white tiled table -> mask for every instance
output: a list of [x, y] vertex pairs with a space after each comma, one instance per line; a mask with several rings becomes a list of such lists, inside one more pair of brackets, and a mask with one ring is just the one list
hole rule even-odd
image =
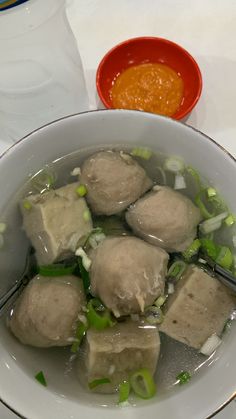
[[[129, 38], [146, 35], [163, 37], [175, 41], [188, 50], [196, 59], [201, 69], [203, 77], [203, 92], [199, 103], [190, 116], [187, 122], [215, 139], [229, 151], [236, 156], [236, 89], [235, 85], [236, 63], [236, 0], [67, 0], [68, 6], [68, 15], [72, 28], [77, 39], [84, 67], [90, 101], [90, 110], [101, 106], [96, 95], [95, 82], [95, 71], [100, 60], [107, 50], [119, 42]], [[217, 419], [232, 419], [236, 417], [236, 402], [232, 403], [216, 416]], [[17, 417], [0, 404], [0, 419], [12, 419]], [[0, 144], [0, 151], [6, 148], [6, 144]]]

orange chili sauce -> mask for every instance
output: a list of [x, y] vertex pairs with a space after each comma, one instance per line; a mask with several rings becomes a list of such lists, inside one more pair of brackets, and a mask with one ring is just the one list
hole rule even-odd
[[166, 65], [158, 63], [148, 63], [130, 67], [125, 70], [114, 80], [113, 85], [110, 91], [110, 95], [112, 103], [115, 108], [139, 110], [169, 116], [174, 115], [180, 106], [183, 99], [183, 79], [172, 69]]

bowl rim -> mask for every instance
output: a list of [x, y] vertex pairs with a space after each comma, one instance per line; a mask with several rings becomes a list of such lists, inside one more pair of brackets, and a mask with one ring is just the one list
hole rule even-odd
[[202, 92], [203, 86], [203, 80], [201, 71], [199, 66], [197, 62], [191, 54], [187, 50], [177, 43], [165, 38], [160, 37], [148, 36], [142, 36], [140, 37], [136, 37], [130, 38], [121, 42], [117, 44], [107, 51], [101, 60], [97, 68], [96, 75], [96, 87], [99, 97], [103, 104], [107, 109], [117, 109], [119, 108], [114, 108], [108, 103], [103, 94], [103, 91], [100, 84], [101, 78], [101, 73], [107, 59], [117, 50], [127, 45], [141, 41], [156, 41], [161, 42], [164, 44], [170, 45], [174, 47], [187, 57], [192, 63], [197, 75], [198, 81], [198, 88], [197, 93], [193, 101], [184, 111], [180, 112], [178, 116], [173, 115], [171, 118], [175, 120], [180, 120], [186, 117], [192, 110], [196, 105], [200, 98]]
[[[187, 124], [162, 115], [158, 115], [152, 114], [146, 112], [134, 110], [128, 110], [110, 109], [112, 110], [104, 109], [90, 110], [65, 116], [57, 119], [42, 126], [32, 131], [23, 137], [13, 144], [5, 151], [0, 155], [0, 165], [3, 158], [12, 152], [24, 141], [29, 139], [32, 135], [37, 133], [52, 125], [61, 121], [79, 117], [81, 115], [89, 114], [106, 113], [121, 113], [139, 114], [137, 113], [145, 114], [150, 117], [157, 117], [164, 120], [169, 119], [171, 123], [181, 125], [185, 125], [189, 129], [198, 133], [203, 136], [206, 140], [210, 141], [214, 146], [220, 149], [222, 153], [226, 154], [236, 164], [236, 158], [221, 145], [216, 141], [209, 136], [198, 129], [192, 126]], [[214, 417], [214, 415], [218, 413], [236, 397], [236, 387], [232, 394], [213, 412], [204, 419], [210, 419]], [[16, 414], [23, 419], [27, 418], [16, 410], [2, 398], [0, 394], [0, 402], [4, 405], [11, 411]]]

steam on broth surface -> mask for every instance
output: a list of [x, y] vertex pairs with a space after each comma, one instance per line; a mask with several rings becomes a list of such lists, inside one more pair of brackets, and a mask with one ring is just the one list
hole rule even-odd
[[[187, 168], [180, 158], [166, 156], [138, 147], [132, 150], [122, 145], [115, 147], [91, 148], [72, 153], [48, 165], [26, 182], [13, 201], [21, 203], [25, 229], [36, 249], [39, 273], [33, 281], [40, 284], [41, 275], [55, 281], [59, 272], [60, 285], [70, 286], [65, 277], [68, 273], [83, 286], [87, 303], [74, 307], [73, 320], [70, 324], [71, 331], [66, 343], [68, 347], [56, 348], [64, 342], [60, 335], [55, 299], [53, 294], [54, 312], [40, 317], [40, 332], [44, 336], [36, 341], [48, 343], [38, 345], [31, 339], [25, 338], [25, 334], [39, 333], [39, 326], [32, 316], [32, 310], [45, 310], [45, 306], [40, 301], [40, 293], [32, 297], [32, 306], [26, 304], [22, 310], [27, 289], [11, 310], [8, 326], [21, 342], [32, 346], [25, 346], [15, 341], [13, 357], [22, 365], [23, 353], [28, 352], [28, 363], [23, 365], [32, 377], [41, 369], [47, 378], [50, 388], [64, 396], [76, 399], [79, 391], [85, 402], [106, 405], [117, 403], [117, 395], [107, 395], [117, 391], [121, 382], [130, 380], [133, 392], [129, 397], [130, 404], [136, 404], [138, 400], [133, 393], [142, 398], [151, 398], [155, 393], [141, 395], [135, 386], [139, 380], [150, 380], [154, 375], [158, 397], [167, 397], [169, 390], [181, 382], [180, 373], [187, 372], [191, 377], [212, 362], [216, 346], [209, 344], [212, 351], [204, 355], [199, 352], [206, 340], [216, 333], [221, 340], [223, 326], [235, 307], [235, 297], [218, 280], [207, 273], [203, 253], [217, 259], [217, 263], [229, 270], [234, 270], [231, 251], [234, 225], [227, 232], [222, 223], [232, 215], [213, 187], [205, 185], [193, 168]], [[142, 216], [137, 212], [135, 222], [130, 220], [130, 214], [150, 195], [158, 195], [169, 187], [176, 198], [175, 206], [185, 205], [183, 214], [189, 213], [189, 240], [184, 240], [178, 229], [184, 229], [185, 223], [181, 223], [182, 212], [169, 211], [170, 216], [160, 226], [160, 216], [157, 221], [151, 206], [142, 208]], [[203, 273], [209, 286], [199, 294], [196, 290], [196, 285], [190, 274], [192, 270]], [[165, 245], [162, 233], [166, 228], [176, 233], [176, 250]], [[143, 249], [149, 246], [160, 269], [150, 271], [152, 262], [149, 253], [147, 260]], [[58, 336], [47, 335], [50, 331], [47, 322], [50, 317], [51, 325], [58, 326]], [[216, 307], [212, 301], [216, 297], [216, 302], [223, 301], [223, 308], [216, 316]], [[22, 315], [29, 321], [22, 339]], [[124, 250], [111, 251], [118, 241], [124, 244]], [[86, 159], [93, 168], [83, 173], [83, 165]], [[153, 224], [144, 231], [145, 222], [154, 217]], [[204, 336], [200, 333], [202, 323], [207, 323]], [[214, 319], [207, 318], [206, 310], [214, 314]], [[223, 215], [217, 226], [214, 218], [219, 215]], [[40, 349], [33, 346], [55, 346], [49, 349]], [[160, 275], [164, 276], [165, 285], [160, 286]], [[114, 202], [104, 205], [104, 200], [111, 198]], [[132, 245], [132, 256], [125, 244]], [[10, 334], [6, 329], [6, 339], [13, 339]], [[158, 252], [162, 254], [164, 262], [157, 258]], [[60, 209], [57, 218], [55, 215], [58, 204]], [[71, 239], [62, 241], [63, 234]], [[111, 169], [114, 165], [116, 170], [114, 177]], [[138, 273], [132, 276], [132, 266]], [[141, 286], [142, 275], [146, 287]], [[212, 216], [207, 218], [203, 216], [207, 212]], [[112, 183], [117, 191], [113, 195]], [[211, 190], [213, 200], [207, 195]], [[99, 194], [99, 204], [94, 203]], [[45, 321], [45, 337], [42, 329]], [[70, 228], [62, 226], [65, 221]], [[107, 253], [102, 254], [102, 245]], [[168, 196], [167, 204], [172, 204]], [[190, 318], [186, 323], [187, 312]], [[210, 225], [204, 222], [209, 219]], [[165, 202], [160, 204], [165, 208]]]

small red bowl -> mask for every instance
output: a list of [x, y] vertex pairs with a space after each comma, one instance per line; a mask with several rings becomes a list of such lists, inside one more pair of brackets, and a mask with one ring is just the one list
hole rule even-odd
[[178, 45], [168, 40], [155, 37], [140, 37], [127, 40], [117, 45], [108, 52], [101, 61], [97, 70], [96, 79], [97, 90], [100, 98], [106, 108], [114, 108], [110, 95], [110, 91], [114, 81], [119, 74], [129, 67], [140, 64], [147, 63], [159, 63], [166, 64], [178, 73], [182, 77], [184, 85], [183, 100], [177, 112], [171, 117], [178, 120], [182, 119], [188, 115], [194, 107], [199, 99], [202, 89], [202, 79], [200, 70], [194, 58], [184, 49]]

